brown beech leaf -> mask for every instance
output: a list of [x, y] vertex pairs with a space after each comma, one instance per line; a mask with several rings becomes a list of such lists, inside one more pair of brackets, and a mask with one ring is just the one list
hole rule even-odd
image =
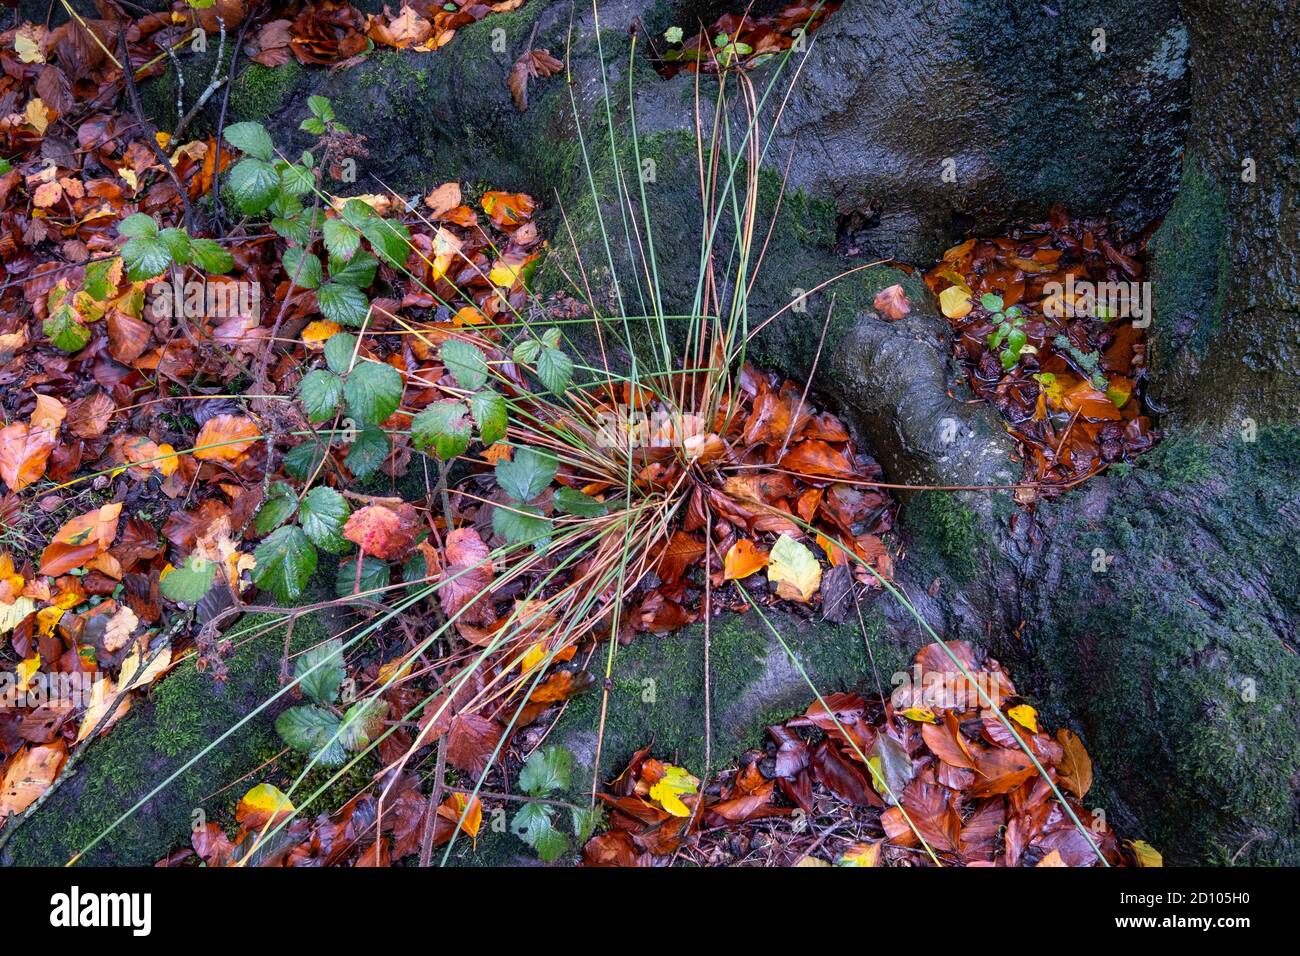
[[1061, 786], [1082, 800], [1091, 787], [1093, 776], [1092, 763], [1089, 755], [1078, 735], [1062, 727], [1057, 733], [1056, 740], [1062, 747], [1063, 755], [1058, 766], [1058, 778]]
[[52, 744], [32, 746], [19, 753], [10, 764], [0, 788], [0, 820], [4, 820], [8, 815], [24, 811], [43, 794], [56, 778], [66, 758], [66, 743], [62, 740], [57, 740]]
[[891, 321], [897, 321], [910, 313], [911, 309], [901, 284], [895, 284], [879, 292], [874, 298], [873, 307], [885, 318]]
[[508, 79], [508, 85], [518, 110], [523, 113], [528, 108], [528, 85], [530, 80], [548, 77], [563, 69], [563, 63], [554, 57], [545, 49], [530, 49], [520, 56], [514, 65]]

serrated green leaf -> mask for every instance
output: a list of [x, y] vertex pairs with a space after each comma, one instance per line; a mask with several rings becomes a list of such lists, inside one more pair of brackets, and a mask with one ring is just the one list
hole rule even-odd
[[331, 258], [329, 263], [330, 275], [332, 281], [363, 290], [373, 284], [378, 267], [378, 260], [368, 252], [361, 250], [353, 253], [352, 257], [345, 259]]
[[318, 763], [325, 766], [338, 766], [346, 760], [347, 753], [339, 739], [340, 721], [336, 715], [319, 707], [304, 705], [289, 708], [276, 719], [276, 730], [285, 743], [294, 749], [307, 754], [316, 755]]
[[289, 450], [286, 454], [284, 460], [284, 469], [287, 474], [302, 481], [309, 480], [318, 470], [324, 458], [326, 451], [325, 446], [309, 440]]
[[980, 301], [981, 305], [988, 311], [993, 312], [1001, 312], [1003, 308], [1003, 299], [998, 295], [991, 293], [986, 293], [981, 296]]
[[380, 468], [389, 455], [391, 444], [387, 433], [377, 426], [366, 426], [357, 435], [345, 459], [345, 465], [356, 478], [366, 478]]
[[473, 391], [485, 385], [489, 375], [489, 369], [482, 350], [470, 343], [457, 339], [448, 339], [440, 346], [440, 358], [461, 388]]
[[214, 561], [191, 555], [182, 566], [173, 570], [161, 579], [159, 586], [162, 595], [169, 600], [180, 603], [195, 605], [208, 593], [214, 581], [217, 567]]
[[300, 165], [291, 164], [280, 172], [280, 182], [281, 190], [288, 195], [301, 196], [311, 192], [315, 185], [315, 180], [310, 170]]
[[504, 397], [496, 392], [489, 389], [477, 392], [470, 396], [470, 410], [479, 430], [481, 443], [489, 446], [503, 439], [507, 433], [508, 419], [507, 403]]
[[602, 502], [576, 489], [561, 486], [553, 495], [553, 500], [557, 510], [567, 514], [583, 517], [593, 517], [607, 514], [607, 506]]
[[251, 215], [262, 212], [271, 206], [281, 191], [279, 175], [273, 166], [259, 159], [245, 158], [238, 163], [230, 170], [229, 185], [236, 202], [243, 213]]
[[512, 820], [512, 831], [523, 841], [533, 848], [544, 862], [552, 862], [564, 853], [568, 839], [554, 827], [550, 808], [544, 804], [525, 804]]
[[359, 424], [378, 425], [387, 419], [399, 406], [403, 392], [403, 380], [401, 374], [391, 366], [380, 362], [367, 361], [357, 364], [347, 376], [344, 386], [344, 394], [348, 412]]
[[274, 482], [268, 490], [268, 495], [258, 511], [254, 524], [256, 532], [263, 535], [267, 534], [291, 518], [297, 509], [298, 505], [297, 497], [292, 487], [284, 482]]
[[308, 106], [314, 116], [326, 121], [334, 120], [335, 115], [331, 102], [327, 97], [320, 95], [313, 95], [308, 97]]
[[300, 215], [291, 217], [276, 217], [271, 220], [271, 227], [276, 233], [288, 241], [300, 246], [306, 246], [311, 239], [309, 225]]
[[294, 675], [303, 694], [323, 707], [333, 703], [346, 676], [342, 642], [337, 637], [309, 649], [295, 659]]
[[387, 563], [371, 556], [365, 556], [361, 566], [361, 573], [359, 585], [357, 579], [357, 562], [355, 557], [340, 562], [336, 573], [335, 586], [336, 594], [340, 597], [346, 597], [355, 594], [387, 588], [390, 583], [390, 569]]
[[531, 755], [520, 772], [518, 784], [525, 792], [534, 797], [544, 797], [553, 790], [566, 790], [570, 784], [573, 762], [572, 754], [565, 748], [558, 746], [549, 746], [542, 750], [535, 750]]
[[382, 699], [369, 699], [356, 702], [345, 712], [342, 723], [340, 741], [347, 751], [357, 752], [367, 747], [371, 740], [383, 733], [383, 721], [388, 711], [388, 702]]
[[544, 550], [550, 543], [549, 534], [552, 526], [550, 520], [541, 515], [537, 509], [528, 505], [515, 504], [510, 506], [494, 506], [492, 515], [493, 529], [499, 535], [510, 545], [530, 543], [538, 550]]
[[558, 469], [558, 462], [553, 456], [528, 447], [521, 447], [516, 450], [512, 460], [502, 460], [496, 464], [495, 473], [498, 485], [516, 501], [528, 502], [542, 493], [555, 477]]
[[285, 250], [282, 262], [284, 270], [292, 281], [296, 275], [295, 285], [300, 288], [307, 289], [318, 289], [323, 276], [323, 268], [319, 259], [313, 254], [307, 252], [301, 247], [291, 247]]
[[233, 256], [218, 243], [214, 240], [205, 238], [191, 240], [190, 246], [192, 262], [207, 274], [223, 275], [231, 271], [234, 265]]
[[585, 844], [604, 820], [605, 814], [603, 806], [598, 805], [590, 807], [575, 807], [571, 809], [573, 828], [577, 843], [581, 845]]
[[338, 376], [321, 368], [310, 372], [301, 380], [299, 387], [299, 396], [310, 421], [317, 423], [328, 421], [336, 414], [344, 387], [343, 380]]
[[365, 323], [370, 303], [364, 293], [354, 286], [332, 281], [320, 287], [317, 291], [317, 300], [323, 314], [329, 319], [341, 325], [360, 327]]
[[448, 461], [464, 453], [469, 446], [472, 437], [468, 411], [464, 404], [456, 401], [446, 400], [433, 403], [414, 417], [411, 428], [413, 445], [421, 451], [432, 447], [437, 457], [443, 461]]
[[191, 258], [190, 241], [188, 234], [184, 230], [174, 227], [169, 227], [160, 231], [156, 238], [166, 247], [174, 262], [181, 264], [188, 264]]
[[224, 137], [233, 146], [243, 152], [260, 160], [270, 161], [274, 154], [274, 145], [270, 134], [262, 124], [254, 121], [246, 121], [225, 126]]
[[330, 369], [339, 375], [346, 375], [351, 367], [354, 353], [357, 347], [357, 336], [346, 332], [337, 332], [328, 338], [325, 344], [323, 354]]
[[516, 363], [525, 364], [530, 364], [535, 361], [542, 348], [542, 343], [534, 339], [527, 339], [516, 344], [513, 351], [513, 356]]
[[132, 238], [122, 248], [122, 257], [129, 278], [133, 281], [143, 281], [161, 274], [172, 264], [173, 258], [168, 246], [159, 239], [155, 238]]
[[301, 597], [317, 564], [317, 550], [299, 527], [287, 526], [278, 529], [258, 545], [254, 553], [256, 565], [253, 571], [253, 580], [257, 586], [269, 591], [283, 604], [291, 603]]
[[342, 553], [350, 547], [350, 543], [342, 535], [343, 528], [350, 514], [350, 508], [343, 496], [331, 488], [320, 486], [313, 489], [305, 495], [299, 507], [299, 520], [304, 532], [312, 542], [322, 549], [331, 553]]
[[315, 117], [309, 117], [300, 123], [300, 130], [307, 132], [313, 135], [322, 135], [327, 132], [326, 124], [321, 120]]
[[327, 219], [323, 226], [323, 237], [326, 248], [330, 256], [342, 262], [348, 261], [360, 246], [360, 233], [347, 223], [340, 219]]
[[158, 226], [153, 218], [143, 213], [137, 213], [123, 219], [118, 223], [117, 228], [119, 235], [129, 238], [149, 238], [156, 237], [158, 232]]
[[558, 349], [548, 347], [543, 349], [537, 361], [536, 370], [538, 377], [552, 394], [562, 394], [568, 387], [572, 379], [573, 369], [573, 362], [564, 352]]

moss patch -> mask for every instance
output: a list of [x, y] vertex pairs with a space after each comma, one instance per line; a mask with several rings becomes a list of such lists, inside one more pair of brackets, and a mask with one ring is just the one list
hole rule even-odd
[[[1121, 791], [1146, 830], [1136, 833], [1184, 863], [1300, 864], [1296, 780], [1300, 778], [1300, 727], [1294, 703], [1300, 696], [1300, 675], [1294, 626], [1300, 615], [1300, 541], [1294, 534], [1300, 491], [1300, 431], [1288, 427], [1261, 430], [1257, 443], [1247, 443], [1231, 431], [1216, 439], [1195, 436], [1168, 440], [1121, 481], [1111, 483], [1112, 498], [1102, 520], [1076, 518], [1053, 534], [1072, 548], [1050, 600], [1055, 610], [1043, 627], [1052, 637], [1038, 647], [1051, 686], [1043, 688], [1046, 699], [1074, 704], [1099, 773], [1099, 787], [1088, 803], [1114, 809], [1125, 804], [1114, 796]], [[1092, 573], [1088, 556], [1098, 546], [1115, 558], [1106, 575]]]
[[[238, 649], [227, 661], [229, 676], [223, 684], [194, 668], [192, 657], [167, 675], [107, 735], [94, 743], [72, 777], [15, 835], [6, 849], [6, 864], [61, 866], [115, 825], [81, 861], [93, 865], [151, 865], [171, 850], [187, 844], [196, 813], [214, 821], [228, 818], [243, 790], [238, 786], [216, 793], [253, 771], [283, 748], [272, 722], [279, 709], [276, 704], [251, 719], [189, 769], [180, 768], [278, 691], [278, 672], [285, 632], [272, 615], [249, 615], [228, 634]], [[296, 650], [326, 637], [316, 614], [299, 619], [292, 639]], [[180, 771], [175, 780], [121, 823], [116, 822], [172, 774]]]
[[978, 550], [980, 542], [974, 513], [963, 504], [956, 493], [947, 491], [922, 491], [912, 495], [907, 504], [904, 516], [905, 528], [918, 539], [918, 546], [915, 550], [916, 560], [925, 562], [941, 573], [946, 572], [960, 582], [971, 581], [978, 569]]
[[[656, 755], [672, 760], [699, 774], [704, 768], [704, 726], [703, 629], [699, 623], [679, 633], [665, 636], [642, 635], [616, 652], [602, 747], [601, 774], [603, 781], [617, 775], [633, 752], [653, 741]], [[760, 745], [765, 726], [803, 710], [815, 695], [756, 612], [715, 618], [710, 629], [710, 676], [712, 711], [712, 758], [714, 771], [726, 766], [746, 749]], [[875, 693], [875, 681], [860, 627], [806, 621], [785, 612], [764, 611], [820, 693], [851, 690]], [[593, 692], [572, 701], [552, 738], [573, 751], [586, 776], [579, 776], [579, 788], [590, 786], [602, 697], [599, 687]], [[878, 638], [883, 629], [869, 627], [881, 683], [888, 690], [890, 675], [904, 666], [909, 653]], [[592, 666], [598, 673], [604, 660], [602, 648]]]

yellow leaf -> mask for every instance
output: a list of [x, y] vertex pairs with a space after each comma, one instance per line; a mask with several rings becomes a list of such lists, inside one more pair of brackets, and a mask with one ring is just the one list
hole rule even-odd
[[972, 309], [971, 294], [969, 290], [955, 284], [942, 291], [939, 296], [940, 307], [944, 315], [951, 319], [958, 319], [967, 315]]
[[522, 668], [524, 673], [529, 672], [546, 657], [547, 651], [545, 643], [540, 641], [531, 645], [525, 653], [522, 659]]
[[671, 765], [665, 765], [665, 775], [651, 787], [649, 794], [652, 799], [657, 801], [666, 811], [675, 816], [688, 817], [691, 811], [680, 799], [680, 795], [696, 793], [700, 781], [683, 768]]
[[1034, 708], [1026, 704], [1022, 704], [1008, 709], [1007, 714], [1018, 723], [1035, 734], [1039, 732], [1037, 720], [1037, 714]]
[[49, 637], [53, 635], [58, 622], [65, 612], [64, 608], [54, 605], [50, 605], [37, 612], [37, 627], [38, 633], [45, 637]]
[[880, 857], [882, 840], [869, 843], [858, 843], [846, 850], [837, 861], [836, 865], [840, 867], [878, 867], [880, 863]]
[[127, 658], [123, 661], [119, 677], [120, 686], [136, 690], [142, 689], [152, 682], [167, 669], [171, 662], [172, 653], [169, 647], [163, 649], [144, 667], [144, 663], [153, 651], [146, 652], [143, 646], [146, 641], [142, 640], [136, 642]]
[[831, 867], [830, 863], [822, 859], [811, 856], [803, 856], [795, 865], [796, 868]]
[[27, 692], [30, 688], [32, 678], [40, 668], [41, 656], [37, 654], [32, 657], [21, 661], [15, 669], [17, 681], [17, 690], [22, 693]]
[[161, 149], [166, 150], [171, 142], [171, 134], [159, 130], [155, 135], [156, 141]]
[[286, 813], [292, 813], [295, 808], [288, 796], [273, 785], [264, 783], [252, 787], [238, 802], [235, 812], [237, 822], [249, 830], [262, 827], [266, 822]]
[[1036, 867], [1063, 867], [1067, 866], [1059, 850], [1053, 849], [1036, 864]]
[[0, 635], [4, 634], [11, 630], [35, 610], [35, 602], [29, 597], [17, 597], [12, 604], [0, 604]]
[[331, 321], [325, 320], [318, 320], [310, 323], [305, 327], [302, 333], [302, 340], [308, 349], [315, 351], [323, 349], [325, 341], [333, 335], [341, 330], [341, 326]]
[[768, 580], [776, 584], [778, 597], [808, 603], [821, 586], [821, 566], [808, 548], [788, 535], [782, 534], [769, 553]]
[[[92, 685], [90, 699], [78, 733], [77, 742], [84, 740], [97, 728], [117, 698], [117, 688], [111, 678], [103, 677]], [[104, 733], [126, 714], [130, 708], [130, 697], [123, 698], [116, 710], [100, 730], [100, 734]]]
[[514, 285], [518, 277], [519, 269], [499, 260], [492, 268], [489, 274], [489, 280], [492, 284], [504, 288], [508, 288]]
[[1154, 847], [1142, 840], [1129, 842], [1135, 856], [1139, 867], [1163, 867], [1163, 857]]
[[15, 38], [15, 49], [21, 62], [27, 64], [46, 62], [35, 34], [35, 30], [31, 25], [25, 24], [18, 29]]
[[937, 718], [933, 711], [927, 708], [915, 707], [910, 707], [899, 712], [901, 716], [918, 723], [922, 723], [937, 724]]
[[40, 134], [44, 134], [49, 124], [49, 114], [40, 96], [28, 101], [25, 111], [25, 118], [28, 124], [34, 128]]

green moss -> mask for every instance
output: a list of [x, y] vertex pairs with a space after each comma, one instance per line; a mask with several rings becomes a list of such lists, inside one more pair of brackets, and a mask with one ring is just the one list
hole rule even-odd
[[[704, 727], [703, 628], [698, 624], [675, 634], [663, 636], [642, 635], [616, 652], [603, 737], [601, 764], [602, 780], [616, 775], [634, 751], [654, 741], [655, 754], [699, 773], [704, 769]], [[709, 640], [713, 769], [724, 767], [746, 749], [762, 745], [763, 728], [804, 709], [815, 696], [756, 611], [718, 617], [712, 621]], [[764, 611], [820, 693], [854, 689], [874, 693], [875, 681], [860, 627], [806, 621], [789, 614], [770, 610]], [[553, 738], [569, 747], [586, 768], [577, 789], [589, 788], [601, 709], [600, 687], [571, 702]], [[904, 664], [906, 653], [884, 642], [877, 616], [867, 617], [882, 686], [888, 688], [890, 675]]]
[[[1261, 430], [1257, 443], [1245, 443], [1232, 431], [1217, 439], [1195, 436], [1168, 441], [1117, 484], [1103, 520], [1082, 519], [1056, 532], [1057, 539], [1074, 541], [1080, 556], [1067, 567], [1053, 600], [1052, 640], [1037, 644], [1051, 687], [1044, 697], [1074, 704], [1098, 772], [1098, 788], [1088, 804], [1111, 808], [1126, 806], [1113, 796], [1120, 791], [1148, 829], [1137, 833], [1179, 861], [1296, 865], [1300, 856], [1294, 813], [1300, 746], [1295, 700], [1300, 699], [1300, 665], [1288, 643], [1286, 623], [1300, 616], [1300, 542], [1294, 534], [1294, 509], [1300, 493], [1300, 431], [1290, 427]], [[1107, 574], [1093, 574], [1087, 555], [1098, 546], [1115, 558]], [[1187, 459], [1199, 462], [1189, 479]]]
[[254, 63], [245, 66], [238, 76], [231, 91], [230, 108], [233, 119], [237, 121], [252, 120], [265, 121], [285, 106], [292, 93], [297, 87], [305, 72], [296, 60], [292, 59], [280, 67], [270, 68]]
[[961, 583], [972, 579], [978, 570], [978, 550], [980, 543], [976, 528], [975, 515], [960, 500], [956, 493], [947, 491], [924, 491], [913, 494], [907, 503], [904, 515], [905, 526], [917, 539], [916, 559], [931, 564], [938, 570], [945, 570]]
[[[248, 721], [193, 766], [181, 772], [180, 768], [278, 691], [278, 662], [283, 648], [284, 630], [271, 615], [248, 615], [230, 634], [237, 651], [225, 661], [230, 672], [223, 683], [196, 669], [191, 657], [162, 679], [109, 733], [93, 744], [79, 767], [57, 793], [17, 832], [6, 850], [10, 862], [20, 865], [61, 865], [103, 835], [102, 839], [81, 861], [98, 865], [151, 865], [174, 848], [185, 845], [196, 814], [215, 821], [228, 817], [242, 789], [222, 789], [251, 773], [283, 747], [273, 727], [274, 706]], [[315, 614], [301, 617], [294, 629], [293, 646], [298, 649], [323, 639], [324, 629]], [[132, 813], [134, 806], [178, 770], [180, 774], [158, 794]]]
[[1211, 178], [1205, 169], [1215, 167], [1190, 154], [1185, 157], [1179, 194], [1150, 243], [1154, 264], [1154, 304], [1159, 323], [1157, 330], [1163, 349], [1172, 354], [1184, 345], [1189, 345], [1202, 356], [1219, 329], [1224, 311], [1223, 293], [1229, 286], [1227, 279], [1232, 267], [1231, 250], [1227, 241], [1228, 197], [1226, 189]]

